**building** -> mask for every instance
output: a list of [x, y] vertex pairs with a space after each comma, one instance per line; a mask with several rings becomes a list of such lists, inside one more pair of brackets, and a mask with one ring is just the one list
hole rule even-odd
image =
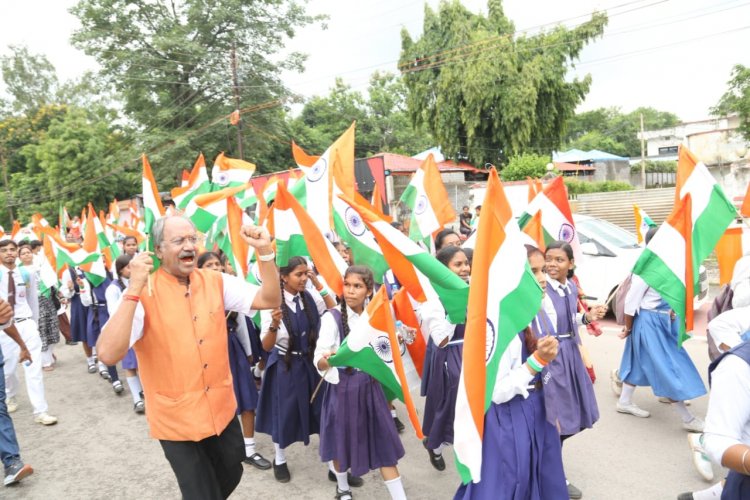
[[[573, 175], [581, 177], [585, 180], [596, 182], [601, 181], [630, 181], [630, 167], [629, 158], [619, 156], [599, 150], [584, 151], [575, 149], [563, 152], [553, 152], [553, 161], [555, 168], [567, 176]], [[574, 168], [577, 164], [578, 169]]]

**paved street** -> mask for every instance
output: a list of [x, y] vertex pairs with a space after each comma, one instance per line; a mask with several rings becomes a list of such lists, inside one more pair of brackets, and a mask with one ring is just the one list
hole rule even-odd
[[[86, 374], [85, 361], [80, 347], [60, 346], [58, 354], [59, 368], [45, 375], [50, 411], [61, 419], [57, 426], [46, 428], [34, 423], [25, 392], [19, 395], [20, 408], [13, 416], [25, 460], [34, 466], [36, 473], [16, 487], [0, 489], [0, 498], [49, 499], [76, 499], [179, 498], [174, 478], [157, 442], [148, 438], [145, 418], [132, 413], [132, 401], [127, 392], [118, 398], [99, 376]], [[583, 490], [585, 499], [622, 500], [674, 499], [681, 492], [706, 485], [692, 468], [686, 437], [676, 412], [667, 405], [658, 402], [646, 388], [637, 390], [633, 401], [653, 413], [650, 419], [640, 419], [614, 412], [615, 398], [609, 388], [608, 372], [618, 366], [623, 343], [616, 335], [615, 325], [609, 324], [600, 338], [587, 337], [585, 342], [594, 360], [598, 379], [595, 385], [602, 418], [595, 427], [567, 441], [564, 449], [566, 470], [570, 480]], [[333, 497], [334, 485], [326, 480], [326, 468], [318, 459], [316, 438], [308, 448], [295, 444], [287, 452], [292, 478], [291, 483], [284, 485], [275, 482], [271, 471], [258, 471], [248, 467], [233, 498], [247, 498], [260, 494], [265, 498], [325, 499]], [[450, 459], [447, 471], [440, 473], [432, 469], [421, 443], [408, 430], [402, 435], [407, 454], [399, 466], [410, 499], [451, 498], [459, 481]], [[365, 477], [365, 487], [354, 491], [357, 499], [387, 499], [387, 491], [376, 472]], [[687, 348], [704, 377], [708, 361], [704, 336], [687, 342]], [[268, 458], [272, 458], [272, 445], [268, 436], [258, 435], [258, 450]], [[693, 402], [691, 409], [703, 418], [708, 403], [705, 397]]]

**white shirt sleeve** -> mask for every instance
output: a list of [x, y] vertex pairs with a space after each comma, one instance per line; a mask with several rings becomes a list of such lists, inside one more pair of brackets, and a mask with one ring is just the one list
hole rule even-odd
[[446, 319], [446, 315], [442, 305], [438, 300], [430, 300], [422, 305], [418, 310], [418, 314], [420, 321], [420, 327], [425, 334], [430, 336], [437, 347], [441, 345], [445, 338], [452, 339], [456, 327]]
[[243, 314], [250, 314], [254, 299], [260, 287], [249, 283], [238, 277], [222, 273], [223, 285], [223, 292], [224, 306], [225, 310], [237, 312]]
[[631, 284], [625, 299], [624, 310], [625, 315], [635, 316], [640, 307], [642, 300], [649, 288], [645, 281], [639, 275], [632, 275]]
[[750, 365], [737, 356], [729, 355], [719, 363], [712, 375], [712, 385], [705, 425], [703, 445], [710, 458], [716, 463], [721, 465], [723, 454], [730, 447], [737, 444], [750, 444]]
[[[313, 361], [315, 368], [317, 369], [319, 360], [326, 354], [336, 351], [340, 345], [339, 341], [340, 337], [339, 327], [332, 313], [322, 315], [321, 319], [320, 330], [314, 354]], [[323, 376], [327, 382], [334, 384], [339, 383], [338, 369], [333, 367], [326, 371], [317, 370]]]
[[111, 318], [117, 310], [122, 293], [119, 288], [115, 285], [109, 285], [105, 291], [105, 296], [107, 307], [108, 314]]
[[[136, 307], [132, 323], [131, 332], [130, 343], [130, 347], [133, 347], [134, 344], [143, 337], [143, 333], [144, 317], [145, 313], [142, 304], [139, 302]], [[121, 297], [120, 303], [122, 299]], [[119, 301], [118, 304], [119, 307]]]
[[733, 296], [732, 303], [734, 308], [750, 305], [750, 256], [746, 255], [738, 260], [735, 265], [731, 282], [731, 288], [733, 292]]
[[[743, 341], [741, 336], [750, 329], [750, 306], [746, 306], [737, 309], [733, 309], [722, 313], [709, 322], [708, 327], [708, 331], [718, 348], [721, 344], [725, 344], [731, 348], [739, 344]], [[724, 351], [719, 348], [722, 353]]]
[[503, 403], [508, 401], [517, 395], [521, 395], [526, 399], [528, 396], [528, 386], [534, 376], [529, 371], [521, 361], [522, 355], [522, 340], [516, 335], [505, 350], [500, 360], [492, 397], [492, 401], [497, 404]]
[[72, 288], [67, 287], [74, 282], [71, 279], [69, 270], [66, 268], [63, 272], [61, 280], [60, 292], [63, 297], [67, 299], [70, 299], [74, 296], [75, 290]]
[[83, 284], [78, 286], [80, 291], [79, 295], [81, 302], [84, 307], [88, 307], [92, 305], [91, 290], [88, 282], [86, 279], [82, 280]]
[[327, 309], [327, 305], [326, 307], [325, 301], [318, 291], [313, 289], [313, 290], [309, 291], [314, 301], [317, 308], [318, 315], [322, 315]]
[[237, 337], [241, 344], [246, 357], [252, 356], [252, 351], [246, 319], [246, 316], [243, 314], [238, 314], [237, 319], [237, 328], [236, 333]]

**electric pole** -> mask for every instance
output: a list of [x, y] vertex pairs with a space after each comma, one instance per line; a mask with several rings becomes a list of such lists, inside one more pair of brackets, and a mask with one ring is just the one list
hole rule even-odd
[[641, 182], [644, 190], [647, 188], [646, 183], [646, 174], [645, 151], [645, 137], [644, 122], [643, 113], [640, 113], [640, 118], [641, 140]]
[[240, 110], [240, 98], [238, 80], [238, 73], [235, 43], [232, 43], [231, 55], [231, 59], [233, 82], [233, 87], [235, 102], [235, 107], [238, 114], [237, 119], [237, 133], [238, 151], [239, 159], [244, 159], [242, 137], [242, 123], [241, 116], [239, 116]]
[[5, 153], [4, 148], [0, 148], [0, 161], [2, 164], [2, 168], [4, 185], [6, 193], [6, 201], [11, 223], [15, 220], [12, 205], [12, 201], [8, 178], [8, 173], [7, 156]]

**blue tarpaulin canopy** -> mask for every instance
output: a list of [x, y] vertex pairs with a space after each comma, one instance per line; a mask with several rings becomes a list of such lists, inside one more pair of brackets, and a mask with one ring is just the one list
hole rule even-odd
[[625, 157], [621, 157], [613, 154], [597, 150], [585, 151], [576, 149], [572, 149], [564, 152], [553, 152], [553, 162], [575, 163], [582, 162], [611, 161], [626, 161], [630, 158]]

